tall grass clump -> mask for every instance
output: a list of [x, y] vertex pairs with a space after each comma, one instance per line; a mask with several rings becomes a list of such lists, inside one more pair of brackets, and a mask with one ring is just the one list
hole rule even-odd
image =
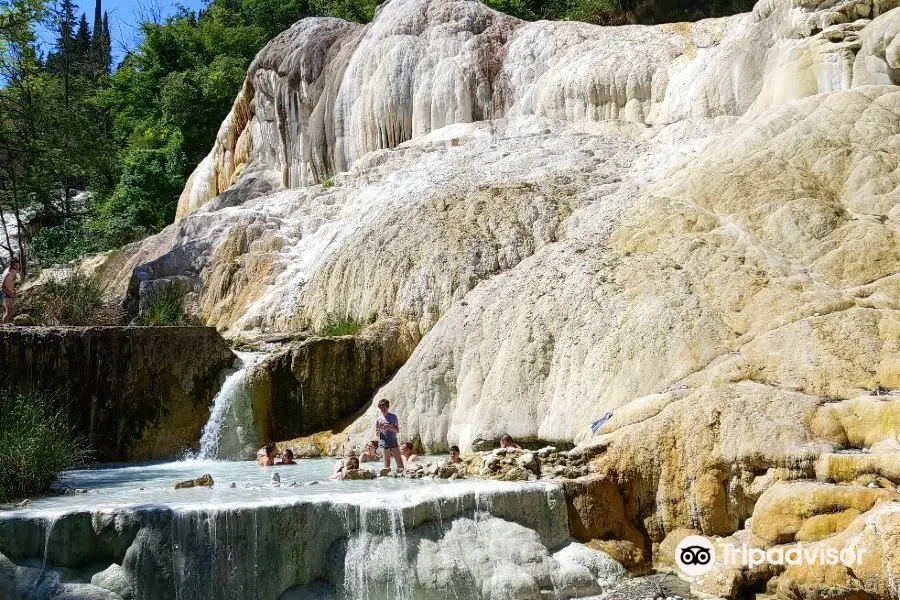
[[0, 502], [29, 497], [47, 492], [63, 471], [81, 464], [87, 456], [85, 439], [76, 434], [69, 421], [67, 412], [57, 406], [52, 395], [41, 391], [18, 392], [2, 389], [0, 393]]
[[374, 315], [363, 319], [358, 319], [348, 315], [342, 315], [335, 313], [327, 313], [321, 324], [316, 328], [315, 333], [320, 336], [325, 337], [333, 337], [356, 334], [369, 324], [375, 321]]
[[173, 326], [196, 325], [200, 324], [198, 319], [188, 312], [188, 304], [187, 291], [183, 286], [170, 284], [153, 290], [143, 299], [138, 318], [138, 324], [146, 326]]
[[106, 285], [96, 278], [74, 271], [64, 274], [50, 277], [44, 283], [29, 291], [23, 299], [22, 311], [30, 314], [39, 322], [45, 325], [69, 325], [74, 326], [97, 325], [119, 325], [123, 318], [123, 311], [108, 300]]

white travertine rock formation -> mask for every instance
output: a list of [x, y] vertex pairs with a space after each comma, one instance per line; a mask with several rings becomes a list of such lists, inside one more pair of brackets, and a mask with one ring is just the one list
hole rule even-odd
[[658, 126], [697, 117], [756, 115], [774, 106], [819, 93], [872, 83], [893, 83], [898, 46], [892, 46], [893, 19], [868, 28], [869, 22], [894, 6], [890, 2], [810, 3], [764, 0], [752, 14], [662, 26], [598, 27], [576, 22], [524, 22], [490, 10], [473, 0], [392, 0], [381, 6], [374, 22], [366, 27], [331, 19], [305, 19], [274, 39], [255, 59], [232, 110], [220, 128], [214, 148], [190, 178], [179, 203], [179, 219], [251, 174], [269, 180], [270, 185], [290, 188], [322, 182], [370, 152], [389, 148], [449, 125], [531, 114], [574, 122], [619, 120]]
[[[201, 307], [208, 322], [235, 330], [285, 331], [332, 314], [385, 314], [409, 320], [423, 338], [413, 357], [385, 389], [405, 416], [407, 434], [434, 450], [502, 433], [560, 441], [584, 441], [595, 416], [675, 386], [692, 387], [748, 380], [775, 382], [818, 397], [844, 397], [898, 384], [891, 332], [879, 324], [897, 308], [892, 276], [900, 253], [896, 229], [895, 86], [849, 88], [856, 83], [893, 83], [894, 36], [900, 14], [884, 3], [831, 4], [764, 2], [751, 14], [690, 24], [604, 28], [575, 23], [522, 23], [471, 1], [390, 0], [367, 27], [329, 19], [305, 19], [271, 42], [258, 56], [209, 157], [187, 185], [179, 223], [134, 251], [149, 279], [188, 275], [199, 281]], [[828, 350], [834, 326], [850, 328], [842, 339], [862, 365], [882, 359], [883, 368], [833, 376]], [[876, 330], [884, 340], [881, 351], [862, 345]], [[191, 213], [203, 198], [223, 190], [216, 200]], [[304, 186], [341, 169], [326, 185]], [[789, 356], [800, 335], [805, 354]], [[367, 418], [352, 430], [364, 436]]]
[[[871, 389], [900, 387], [900, 370], [893, 356], [900, 348], [898, 334], [892, 327], [899, 297], [882, 287], [892, 285], [900, 248], [893, 220], [897, 161], [885, 152], [900, 129], [884, 117], [897, 109], [900, 89], [875, 87], [819, 96], [780, 107], [710, 143], [632, 204], [622, 195], [606, 195], [572, 215], [565, 236], [520, 264], [480, 285], [444, 315], [382, 394], [396, 399], [409, 435], [437, 448], [503, 433], [549, 440], [585, 440], [591, 420], [636, 398], [672, 388], [757, 380], [820, 397], [851, 397]], [[834, 114], [841, 114], [853, 127], [832, 127]]]
[[[762, 0], [751, 14], [684, 24], [604, 28], [576, 23], [523, 23], [468, 0], [389, 0], [368, 27], [319, 18], [300, 22], [260, 52], [211, 153], [185, 187], [176, 224], [130, 251], [107, 272], [134, 273], [130, 295], [152, 280], [180, 277], [194, 281], [205, 320], [230, 332], [290, 332], [333, 315], [392, 317], [405, 323], [418, 344], [413, 355], [376, 397], [389, 397], [402, 425], [402, 436], [433, 452], [506, 433], [527, 440], [589, 444], [601, 454], [592, 463], [600, 488], [628, 525], [628, 541], [648, 550], [678, 528], [724, 536], [744, 527], [759, 499], [774, 483], [804, 478], [826, 485], [900, 485], [895, 457], [900, 445], [900, 280], [900, 40], [900, 7], [877, 1]], [[366, 414], [334, 440], [348, 448], [371, 437], [372, 414]], [[609, 410], [614, 415], [592, 439], [589, 424]], [[809, 574], [797, 574], [794, 592], [808, 598]], [[602, 537], [617, 527], [596, 522], [584, 527]], [[897, 571], [871, 575], [875, 592]]]

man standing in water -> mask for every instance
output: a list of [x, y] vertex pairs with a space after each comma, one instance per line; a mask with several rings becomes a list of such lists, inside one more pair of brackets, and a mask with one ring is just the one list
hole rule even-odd
[[389, 401], [386, 399], [381, 399], [378, 403], [378, 408], [381, 414], [376, 420], [375, 428], [379, 438], [379, 447], [383, 449], [384, 463], [385, 469], [390, 469], [390, 460], [393, 455], [396, 462], [398, 471], [403, 469], [403, 462], [399, 447], [397, 435], [400, 430], [398, 417], [393, 413], [389, 412]]
[[4, 311], [2, 322], [4, 324], [11, 323], [14, 315], [14, 303], [16, 296], [15, 289], [15, 284], [19, 269], [19, 261], [17, 257], [13, 256], [8, 267], [2, 272], [2, 280], [0, 280], [0, 300], [2, 300]]

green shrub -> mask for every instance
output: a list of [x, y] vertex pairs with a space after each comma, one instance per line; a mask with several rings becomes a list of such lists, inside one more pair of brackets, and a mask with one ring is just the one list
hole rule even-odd
[[322, 185], [324, 189], [328, 189], [333, 187], [336, 185], [336, 181], [333, 177], [329, 177], [322, 182]]
[[104, 244], [96, 232], [92, 230], [88, 221], [82, 218], [71, 218], [54, 227], [43, 227], [33, 241], [34, 250], [39, 259], [40, 264], [47, 266], [58, 264], [64, 264], [80, 258], [86, 254], [100, 251], [105, 249]]
[[4, 502], [45, 493], [58, 478], [61, 472], [82, 463], [87, 456], [85, 440], [75, 433], [69, 422], [67, 412], [57, 407], [52, 395], [41, 392], [16, 393], [4, 389], [0, 394], [0, 501]]
[[187, 290], [178, 285], [170, 284], [154, 290], [143, 300], [138, 319], [138, 324], [146, 326], [169, 326], [200, 325], [199, 321], [187, 311]]
[[317, 335], [325, 337], [333, 337], [356, 334], [367, 325], [375, 320], [373, 315], [366, 319], [357, 319], [349, 315], [341, 315], [334, 313], [327, 313], [325, 319], [315, 331]]
[[106, 286], [98, 278], [92, 277], [73, 271], [68, 274], [51, 277], [44, 283], [34, 288], [24, 295], [21, 310], [31, 315], [37, 322], [47, 325], [70, 325], [74, 326], [97, 325], [117, 325], [122, 322], [123, 316], [122, 310], [106, 299]]

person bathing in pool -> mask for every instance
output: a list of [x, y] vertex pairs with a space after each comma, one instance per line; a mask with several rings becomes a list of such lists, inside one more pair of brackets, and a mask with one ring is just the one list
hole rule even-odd
[[270, 441], [265, 447], [264, 452], [258, 458], [258, 466], [275, 466], [276, 448], [276, 444]]
[[337, 469], [329, 479], [332, 480], [343, 480], [347, 471], [350, 470], [359, 469], [359, 459], [355, 457], [351, 457], [344, 463], [339, 461]]
[[407, 441], [400, 445], [400, 450], [401, 454], [404, 461], [408, 463], [418, 461], [418, 456], [414, 452], [414, 448], [412, 443]]
[[379, 457], [377, 452], [378, 448], [378, 441], [372, 440], [367, 443], [365, 448], [359, 457], [359, 463], [372, 462], [377, 461]]
[[383, 451], [385, 469], [390, 469], [391, 456], [395, 459], [398, 471], [403, 469], [403, 459], [400, 451], [397, 437], [400, 431], [399, 421], [397, 417], [394, 413], [389, 412], [389, 401], [386, 399], [381, 399], [378, 403], [378, 407], [380, 414], [376, 420], [375, 428], [379, 438], [379, 446]]
[[507, 449], [521, 449], [519, 445], [515, 443], [512, 437], [508, 434], [504, 434], [500, 440], [500, 447]]
[[281, 455], [280, 459], [276, 459], [275, 463], [279, 465], [294, 465], [298, 464], [294, 461], [294, 455], [292, 449], [286, 448]]

